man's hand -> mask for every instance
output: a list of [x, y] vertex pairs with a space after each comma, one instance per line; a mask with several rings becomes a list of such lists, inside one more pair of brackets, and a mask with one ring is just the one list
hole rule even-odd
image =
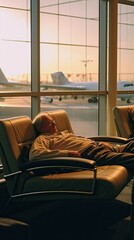
[[82, 155], [77, 151], [69, 151], [68, 154], [69, 157], [80, 157]]

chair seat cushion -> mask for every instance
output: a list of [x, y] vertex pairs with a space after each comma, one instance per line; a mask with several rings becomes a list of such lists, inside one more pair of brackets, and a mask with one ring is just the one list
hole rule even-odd
[[[64, 191], [69, 191], [69, 193], [72, 192], [72, 195], [68, 193], [69, 197], [69, 198], [78, 197], [78, 196], [83, 197], [88, 197], [96, 199], [113, 199], [119, 194], [129, 181], [130, 181], [131, 177], [128, 172], [124, 167], [115, 165], [110, 165], [112, 166], [99, 166], [97, 169], [97, 174], [96, 185], [94, 194], [90, 195], [87, 193], [92, 189], [93, 177], [93, 172], [86, 170], [77, 172], [63, 173], [44, 176], [40, 176], [40, 177], [37, 176], [26, 181], [24, 188], [24, 193], [31, 191], [34, 192], [38, 192], [38, 190], [42, 191], [46, 191], [46, 194], [44, 194], [44, 199], [51, 199], [53, 198], [53, 194], [48, 194], [56, 190], [55, 195], [57, 194], [57, 197], [60, 197], [60, 190], [62, 193], [61, 195], [64, 199], [64, 194], [63, 196]], [[74, 194], [73, 195], [73, 191], [76, 193], [77, 190], [79, 192], [79, 194]], [[82, 191], [85, 194], [81, 194]], [[65, 197], [67, 197], [66, 193]]]

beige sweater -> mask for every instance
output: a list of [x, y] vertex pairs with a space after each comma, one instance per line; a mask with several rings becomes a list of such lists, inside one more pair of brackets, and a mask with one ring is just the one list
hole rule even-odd
[[79, 153], [81, 153], [89, 147], [94, 141], [91, 140], [83, 137], [78, 137], [76, 136], [72, 133], [68, 133], [68, 131], [66, 131], [62, 132], [56, 133], [52, 135], [41, 135], [36, 138], [32, 145], [30, 150], [29, 157], [30, 160], [43, 159], [46, 157], [55, 157], [68, 156], [68, 151], [79, 151]]

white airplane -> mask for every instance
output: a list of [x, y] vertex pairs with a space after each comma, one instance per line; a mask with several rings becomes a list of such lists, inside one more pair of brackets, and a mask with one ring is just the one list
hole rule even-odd
[[[53, 85], [46, 85], [46, 87], [51, 88], [59, 89], [70, 90], [98, 90], [98, 82], [84, 82], [74, 83], [68, 80], [62, 72], [54, 72], [56, 73], [52, 73], [51, 76], [53, 81]], [[117, 90], [120, 91], [131, 91], [128, 93], [130, 94], [119, 94], [116, 96], [122, 100], [126, 100], [127, 103], [131, 103], [131, 99], [134, 98], [134, 94], [132, 94], [130, 93], [133, 89], [134, 91], [134, 84], [128, 81], [118, 81], [117, 84]], [[93, 96], [93, 94], [88, 100], [89, 104], [91, 102], [96, 103], [97, 101], [97, 96]], [[76, 98], [76, 96], [73, 97]]]
[[0, 67], [0, 85], [8, 87], [21, 86], [29, 86], [30, 84], [22, 82], [11, 81], [7, 80], [7, 79], [5, 75], [1, 69]]
[[[56, 72], [51, 74], [52, 80], [53, 80], [53, 84], [47, 84], [41, 83], [41, 87], [44, 89], [49, 89], [49, 88], [53, 89], [72, 90], [98, 90], [98, 82], [84, 82], [74, 83], [68, 80], [62, 72]], [[30, 86], [30, 84], [28, 83], [18, 82], [12, 81], [8, 81], [1, 69], [0, 70], [0, 85], [8, 87], [25, 86]], [[128, 81], [118, 81], [117, 84], [117, 89], [121, 91], [123, 90], [126, 91], [126, 90], [131, 92], [131, 90], [134, 90], [134, 84]], [[134, 94], [129, 94], [131, 93], [127, 94], [118, 94], [120, 95], [116, 96], [122, 100], [126, 100], [127, 103], [130, 103], [132, 98], [134, 98]], [[51, 103], [53, 102], [53, 98], [50, 96], [46, 96], [41, 98], [42, 103]], [[91, 103], [95, 103], [98, 101], [97, 96], [96, 96], [93, 95], [88, 98], [88, 102]], [[74, 99], [76, 99], [79, 97], [77, 96], [73, 96]], [[61, 95], [59, 98], [60, 102], [62, 99]]]
[[126, 101], [127, 103], [131, 103], [131, 99], [132, 99], [134, 98], [134, 94], [130, 92], [133, 90], [134, 92], [134, 84], [132, 82], [128, 81], [118, 81], [117, 84], [117, 90], [120, 91], [124, 91], [122, 90], [127, 91], [130, 93], [128, 94], [123, 94], [125, 93], [121, 94], [117, 94], [117, 97], [121, 99], [122, 101]]
[[[50, 89], [67, 90], [97, 90], [97, 86], [98, 84], [97, 82], [93, 82], [87, 83], [89, 82], [81, 83], [74, 83], [68, 80], [62, 72], [56, 72], [51, 74], [53, 84], [44, 84], [44, 89]], [[91, 102], [96, 103], [97, 101], [97, 96], [93, 96], [92, 94], [91, 98], [88, 98], [88, 102]], [[71, 96], [76, 100], [78, 99], [78, 96], [76, 95]], [[60, 102], [62, 100], [62, 96], [60, 96], [59, 99]], [[52, 97], [51, 100], [48, 101], [51, 102], [53, 101]], [[44, 101], [45, 102], [46, 98]], [[44, 97], [43, 98], [44, 100]]]

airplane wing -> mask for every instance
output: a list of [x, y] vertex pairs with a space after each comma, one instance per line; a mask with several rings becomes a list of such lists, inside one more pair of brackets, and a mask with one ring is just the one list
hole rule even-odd
[[0, 86], [1, 85], [9, 87], [20, 86], [30, 86], [30, 84], [28, 83], [24, 83], [12, 81], [10, 82], [5, 83], [1, 82], [3, 83], [0, 82]]
[[[86, 87], [80, 84], [74, 84], [68, 81], [68, 79], [62, 74], [64, 73], [59, 72], [57, 73], [52, 74], [53, 84], [49, 84], [41, 83], [40, 86], [45, 89], [49, 89], [70, 90], [86, 90]], [[30, 86], [30, 83], [19, 82], [13, 81], [8, 81], [2, 70], [0, 68], [0, 85], [6, 86], [7, 87], [24, 86]]]
[[85, 90], [87, 89], [83, 86], [77, 85], [79, 86], [67, 85], [62, 85], [48, 84], [41, 84], [41, 88], [42, 87], [45, 89], [43, 90], [48, 89], [55, 89], [59, 90], [57, 89], [62, 90]]

